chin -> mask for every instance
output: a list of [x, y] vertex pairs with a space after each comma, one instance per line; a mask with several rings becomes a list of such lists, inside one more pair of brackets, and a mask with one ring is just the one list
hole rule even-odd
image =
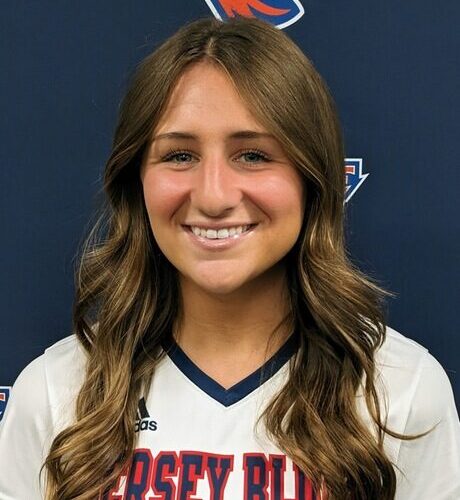
[[242, 282], [237, 282], [234, 280], [230, 280], [227, 282], [223, 282], [222, 280], [218, 280], [214, 282], [196, 282], [197, 286], [207, 293], [213, 295], [227, 295], [232, 293], [240, 289], [246, 283]]
[[191, 273], [181, 272], [182, 277], [187, 283], [187, 288], [191, 287], [202, 290], [204, 293], [214, 295], [225, 295], [230, 294], [244, 287], [248, 282], [252, 281], [250, 277], [242, 274], [236, 275], [238, 274], [235, 269], [231, 272], [223, 272], [222, 270], [214, 269], [209, 269], [200, 273], [196, 269]]

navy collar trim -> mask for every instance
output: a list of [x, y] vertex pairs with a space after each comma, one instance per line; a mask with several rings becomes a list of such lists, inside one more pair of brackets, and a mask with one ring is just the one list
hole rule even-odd
[[163, 341], [162, 346], [164, 350], [172, 361], [181, 372], [193, 383], [212, 398], [224, 406], [228, 407], [243, 399], [263, 384], [278, 372], [281, 368], [292, 356], [297, 351], [299, 343], [298, 335], [294, 332], [283, 345], [270, 359], [254, 372], [230, 388], [226, 389], [205, 373], [192, 361], [172, 338]]

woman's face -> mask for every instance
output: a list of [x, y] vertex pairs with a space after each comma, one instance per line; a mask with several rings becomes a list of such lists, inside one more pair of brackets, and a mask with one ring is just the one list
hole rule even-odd
[[186, 280], [205, 291], [216, 294], [230, 293], [248, 284], [267, 283], [265, 279], [296, 242], [302, 223], [304, 208], [304, 189], [300, 175], [287, 158], [281, 145], [255, 119], [250, 108], [242, 101], [232, 83], [223, 71], [209, 63], [201, 62], [188, 68], [178, 81], [168, 105], [153, 134], [151, 142], [144, 157], [141, 173], [144, 197], [152, 231], [158, 245], [166, 257], [179, 272], [181, 280]]

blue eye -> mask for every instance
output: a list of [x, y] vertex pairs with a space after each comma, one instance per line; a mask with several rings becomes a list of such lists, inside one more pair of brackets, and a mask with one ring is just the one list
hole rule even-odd
[[255, 149], [253, 150], [249, 150], [241, 153], [241, 156], [246, 156], [247, 162], [250, 163], [256, 163], [261, 162], [259, 161], [265, 162], [269, 161], [269, 159], [262, 151]]
[[175, 163], [186, 163], [190, 162], [192, 158], [192, 154], [186, 151], [176, 150], [170, 150], [162, 159], [162, 161], [166, 161], [167, 162], [172, 161]]

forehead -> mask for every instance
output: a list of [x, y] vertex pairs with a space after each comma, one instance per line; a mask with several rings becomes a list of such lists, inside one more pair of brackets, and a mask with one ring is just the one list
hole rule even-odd
[[232, 81], [222, 68], [215, 63], [201, 62], [188, 67], [180, 77], [172, 91], [165, 110], [156, 127], [155, 134], [163, 133], [173, 127], [209, 130], [233, 129], [236, 127], [256, 130], [261, 132], [266, 130], [256, 119], [251, 109], [241, 97]]

